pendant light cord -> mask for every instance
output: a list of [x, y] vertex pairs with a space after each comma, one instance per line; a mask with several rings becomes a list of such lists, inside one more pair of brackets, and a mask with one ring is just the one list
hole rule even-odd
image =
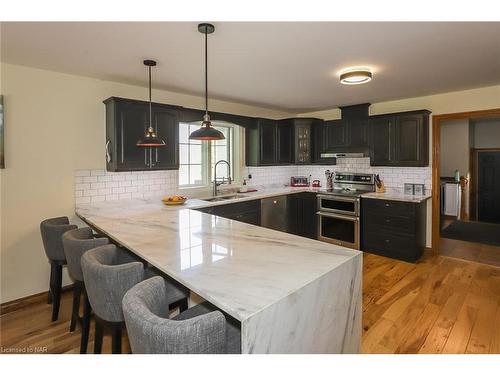
[[208, 33], [207, 32], [207, 28], [205, 28], [205, 110], [207, 115], [208, 113], [208, 72], [207, 74], [208, 67], [207, 69], [208, 61], [207, 42], [207, 37]]
[[152, 82], [151, 71], [151, 66], [148, 67], [149, 73], [149, 127], [152, 128], [152, 103], [151, 105], [152, 97], [152, 90], [151, 85], [152, 87], [151, 80]]

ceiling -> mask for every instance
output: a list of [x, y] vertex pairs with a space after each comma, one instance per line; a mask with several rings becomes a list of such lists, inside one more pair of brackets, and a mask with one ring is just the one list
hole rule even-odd
[[[215, 34], [209, 35], [209, 91], [210, 97], [294, 112], [303, 112], [365, 102], [376, 102], [500, 84], [500, 23], [446, 23], [410, 22], [406, 23], [372, 22], [273, 22], [267, 23], [231, 22], [217, 22]], [[153, 72], [153, 87], [198, 95], [203, 94], [203, 36], [197, 32], [197, 22], [177, 22], [7, 23], [3, 22], [1, 32], [2, 61], [62, 72], [133, 84], [146, 85], [147, 73], [141, 62], [145, 58], [158, 59], [158, 66]], [[373, 68], [374, 80], [366, 85], [350, 86], [340, 85], [338, 77], [340, 70], [351, 66], [367, 66]]]

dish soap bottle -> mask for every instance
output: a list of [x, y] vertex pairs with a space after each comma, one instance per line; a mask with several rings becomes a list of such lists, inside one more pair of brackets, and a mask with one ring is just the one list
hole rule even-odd
[[458, 169], [456, 169], [454, 175], [454, 177], [456, 182], [460, 182], [460, 174]]

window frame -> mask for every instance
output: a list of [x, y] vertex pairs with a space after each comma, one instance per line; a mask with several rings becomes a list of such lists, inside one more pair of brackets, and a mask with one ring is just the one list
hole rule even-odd
[[[231, 123], [219, 121], [213, 121], [212, 124], [215, 128], [220, 127], [228, 128], [230, 132], [229, 140], [227, 140], [230, 147], [230, 160], [228, 160], [231, 166], [231, 172], [232, 182], [236, 185], [241, 184], [241, 169], [242, 169], [240, 161], [243, 160], [241, 157], [243, 149], [243, 129], [238, 125]], [[215, 141], [201, 141], [202, 149], [201, 161], [202, 173], [202, 178], [203, 182], [200, 184], [188, 184], [180, 185], [180, 177], [179, 175], [177, 187], [180, 190], [189, 190], [193, 191], [200, 190], [206, 191], [212, 187], [213, 179], [213, 171], [212, 154]], [[201, 122], [180, 122], [179, 125], [190, 125], [201, 126]], [[184, 144], [190, 144], [185, 142], [179, 141], [179, 145]], [[192, 165], [179, 163], [179, 167], [182, 165]]]

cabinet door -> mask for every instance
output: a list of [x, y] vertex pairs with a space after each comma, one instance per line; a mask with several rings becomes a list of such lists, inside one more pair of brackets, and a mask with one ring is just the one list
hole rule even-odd
[[313, 239], [317, 239], [317, 224], [318, 222], [316, 214], [318, 210], [316, 193], [311, 193], [307, 192], [302, 194], [301, 215], [302, 224], [301, 235]]
[[269, 120], [260, 120], [260, 135], [259, 133], [260, 141], [260, 164], [266, 165], [271, 165], [276, 163], [277, 155], [277, 125], [275, 121]]
[[283, 123], [277, 125], [277, 164], [290, 164], [292, 161], [292, 128], [290, 125]]
[[325, 152], [335, 152], [339, 148], [345, 147], [348, 143], [347, 128], [347, 122], [342, 120], [334, 120], [325, 122], [325, 137], [326, 135], [325, 143]]
[[295, 164], [307, 164], [311, 162], [311, 124], [302, 124], [300, 125], [295, 125]]
[[424, 116], [419, 114], [414, 115], [399, 115], [396, 117], [395, 128], [395, 157], [398, 166], [424, 166], [428, 164], [428, 150], [426, 146], [428, 139], [425, 139], [429, 133], [424, 128]]
[[138, 140], [144, 136], [148, 122], [147, 104], [143, 103], [128, 103], [118, 103], [117, 106], [116, 120], [117, 122], [116, 126], [117, 170], [141, 170], [146, 168], [145, 161], [145, 149], [136, 145]]
[[378, 117], [370, 120], [370, 142], [371, 146], [370, 153], [370, 164], [377, 166], [392, 166], [394, 163], [394, 144], [393, 146], [394, 138], [394, 118], [387, 116], [389, 117]]
[[356, 149], [362, 149], [368, 147], [368, 119], [360, 119], [358, 120], [350, 120], [349, 122], [348, 129], [349, 147]]
[[158, 147], [152, 150], [153, 152], [153, 169], [178, 169], [179, 141], [179, 126], [178, 115], [176, 111], [171, 109], [167, 109], [160, 107], [153, 107], [153, 126], [159, 138], [163, 139], [167, 146]]

